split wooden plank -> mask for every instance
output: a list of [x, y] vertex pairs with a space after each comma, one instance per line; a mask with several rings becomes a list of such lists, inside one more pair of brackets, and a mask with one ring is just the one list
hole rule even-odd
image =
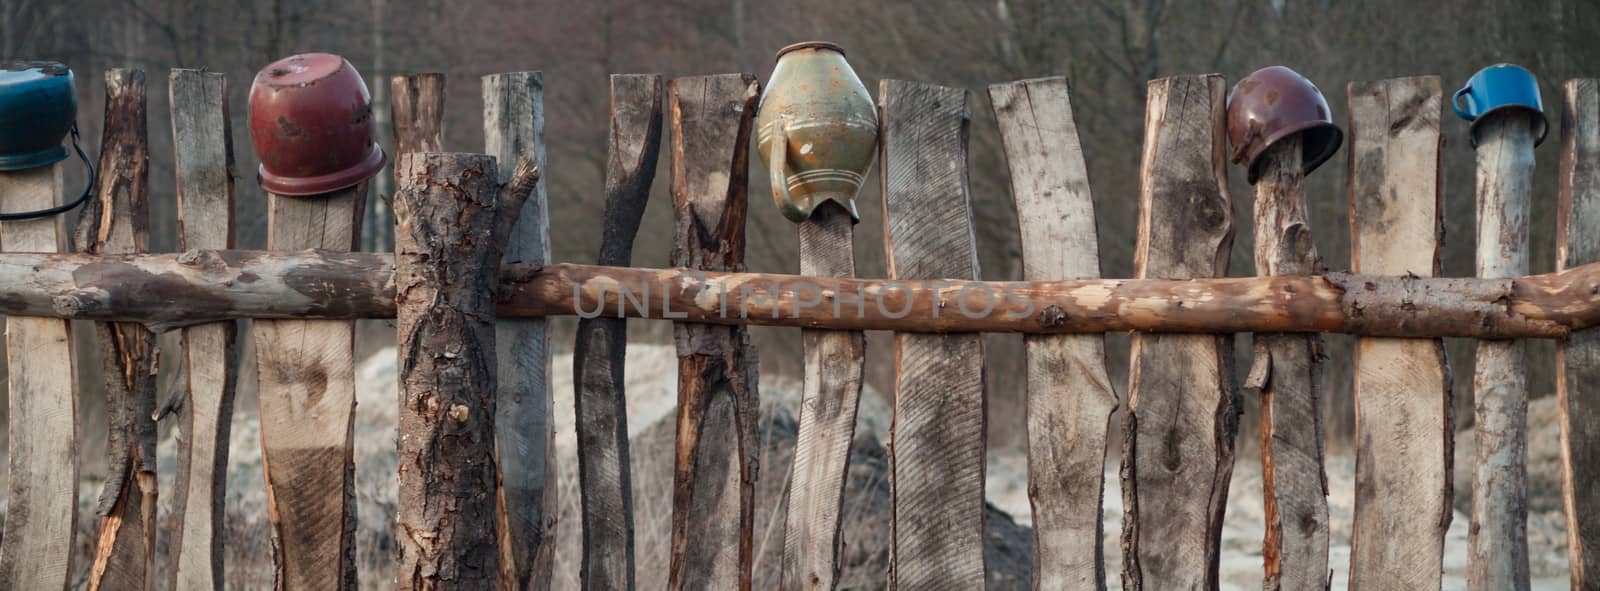
[[[4, 542], [0, 547], [0, 579], [15, 589], [66, 590], [72, 582], [69, 570], [77, 521], [76, 366], [68, 324], [65, 320], [10, 315], [5, 318], [9, 398], [9, 473]], [[59, 202], [62, 190], [62, 162], [51, 166], [17, 171], [0, 172], [0, 211], [19, 212], [51, 208]], [[0, 222], [0, 252], [61, 252], [67, 239], [61, 216]]]
[[[548, 323], [542, 319], [501, 319], [497, 324], [497, 425], [496, 459], [500, 470], [497, 517], [500, 521], [500, 590], [547, 589], [555, 550], [557, 505], [554, 451], [553, 402], [551, 395], [549, 333]], [[532, 159], [541, 171], [547, 163], [542, 134], [544, 127], [541, 72], [514, 72], [485, 76], [482, 80], [486, 153], [498, 159], [502, 176], [510, 174], [512, 162], [525, 158]], [[548, 210], [545, 184], [541, 179], [522, 207], [521, 214], [510, 233], [504, 259], [536, 264], [550, 263]]]
[[[1574, 334], [1557, 348], [1557, 387], [1561, 412], [1563, 495], [1566, 518], [1569, 565], [1573, 589], [1593, 590], [1600, 587], [1600, 474], [1593, 469], [1600, 464], [1600, 421], [1600, 333], [1589, 331]], [[1564, 84], [1559, 206], [1557, 215], [1556, 268], [1561, 271], [1600, 260], [1600, 79], [1573, 79]]]
[[[757, 361], [745, 327], [680, 323], [673, 324], [678, 356], [678, 398], [669, 589], [751, 589], [753, 550], [754, 484], [756, 477]], [[672, 79], [668, 87], [673, 161], [671, 190], [676, 228], [672, 262], [676, 266], [705, 271], [743, 270], [744, 265], [749, 141], [760, 85], [750, 73]]]
[[[1530, 584], [1526, 526], [1527, 516], [1526, 493], [1527, 398], [1524, 351], [1526, 343], [1516, 340], [1480, 340], [1474, 370], [1476, 447], [1469, 546], [1469, 588], [1475, 591], [1526, 590]], [[1481, 277], [1508, 277], [1526, 274], [1528, 267], [1528, 223], [1533, 184], [1535, 134], [1532, 115], [1514, 110], [1499, 112], [1477, 123], [1477, 275]]]
[[[1258, 333], [1254, 335], [1254, 361], [1245, 387], [1261, 394], [1260, 429], [1266, 533], [1263, 540], [1264, 590], [1290, 589], [1326, 590], [1328, 583], [1328, 511], [1319, 377], [1322, 342], [1318, 334]], [[1305, 198], [1302, 137], [1293, 134], [1274, 143], [1258, 158], [1259, 176], [1255, 185], [1255, 262], [1257, 275], [1308, 275], [1318, 272], [1321, 264], [1312, 239]]]
[[494, 458], [496, 421], [495, 368], [494, 293], [504, 239], [539, 177], [531, 159], [520, 160], [508, 185], [501, 186], [495, 159], [484, 154], [402, 153], [396, 165], [399, 190], [394, 199], [397, 224], [396, 283], [398, 312], [400, 409], [398, 430], [399, 504], [395, 536], [400, 548], [397, 587], [414, 591], [490, 589], [500, 576], [496, 508], [498, 470]]
[[[1231, 336], [1135, 333], [1132, 338], [1129, 396], [1121, 479], [1125, 509], [1122, 539], [1124, 589], [1201, 589], [1217, 587], [1220, 536], [1233, 463], [1241, 400], [1234, 380]], [[1225, 174], [1225, 90], [1221, 75], [1167, 77], [1149, 82], [1141, 177], [1135, 276], [1142, 278], [1181, 278], [1225, 276], [1234, 232]]]
[[[183, 329], [183, 351], [187, 372], [180, 425], [175, 515], [173, 589], [223, 589], [224, 581], [222, 542], [230, 427], [238, 375], [237, 325], [231, 320]], [[234, 245], [234, 163], [225, 74], [174, 68], [169, 81], [173, 127], [180, 249], [231, 249]]]
[[[96, 323], [96, 336], [101, 355], [108, 428], [108, 474], [96, 507], [100, 519], [88, 581], [89, 589], [150, 589], [153, 583], [157, 508], [155, 396], [157, 357], [154, 334], [138, 323]], [[105, 72], [106, 95], [105, 122], [98, 165], [94, 199], [89, 202], [78, 224], [78, 248], [90, 254], [119, 254], [143, 252], [148, 249], [148, 157], [144, 71], [116, 68]]]
[[[1029, 493], [1033, 514], [1034, 536], [1033, 589], [1104, 589], [1102, 513], [1105, 457], [1110, 417], [1119, 404], [1105, 367], [1104, 335], [1032, 335], [1024, 337], [1027, 373], [1027, 413]], [[1099, 277], [1101, 273], [1095, 212], [1084, 156], [1066, 78], [1046, 78], [993, 85], [988, 88], [1011, 171], [1012, 194], [1018, 213], [1025, 280], [1056, 280]]]
[[[1440, 588], [1444, 539], [1451, 520], [1453, 437], [1451, 383], [1442, 340], [1362, 338], [1356, 345], [1354, 391], [1357, 415], [1356, 492], [1350, 579], [1351, 588], [1401, 591]], [[1349, 196], [1352, 268], [1357, 272], [1429, 277], [1438, 274], [1442, 228], [1442, 138], [1440, 124], [1442, 97], [1439, 77], [1427, 76], [1349, 83]]]
[[[984, 485], [987, 411], [983, 374], [984, 346], [980, 335], [964, 334], [934, 335], [895, 333], [896, 377], [890, 463], [891, 495], [890, 589], [978, 589], [986, 585]], [[967, 164], [970, 117], [970, 91], [891, 79], [880, 82], [880, 154], [887, 261], [890, 279], [978, 279], [979, 272], [973, 228]], [[943, 310], [945, 314], [966, 313], [962, 310]]]
[[[802, 329], [804, 381], [786, 517], [782, 575], [784, 589], [833, 590], [838, 583], [841, 546], [840, 524], [850, 451], [854, 436], [865, 361], [865, 345], [863, 332]], [[808, 220], [798, 225], [801, 275], [816, 277], [854, 277], [853, 231], [854, 222], [849, 211], [831, 200], [820, 205]]]
[[[278, 588], [350, 590], [356, 588], [354, 465], [353, 461], [354, 379], [354, 328], [350, 320], [255, 320], [254, 324], [261, 436]], [[339, 252], [351, 251], [357, 246], [368, 181], [352, 187], [320, 195], [298, 197], [268, 194], [268, 248], [272, 250], [320, 249]]]
[[[634, 528], [625, 389], [626, 319], [596, 317], [579, 320], [573, 358], [574, 394], [577, 436], [583, 554], [581, 566], [581, 587], [587, 591], [633, 590], [636, 584], [634, 558]], [[608, 147], [605, 209], [598, 263], [623, 267], [630, 264], [634, 241], [647, 205], [659, 155], [663, 116], [661, 75], [611, 75], [611, 130]]]

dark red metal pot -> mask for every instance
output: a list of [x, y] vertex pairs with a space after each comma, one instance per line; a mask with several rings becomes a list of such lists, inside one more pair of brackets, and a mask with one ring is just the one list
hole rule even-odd
[[1228, 133], [1234, 149], [1231, 161], [1247, 166], [1247, 179], [1253, 185], [1259, 178], [1259, 159], [1273, 143], [1296, 134], [1302, 134], [1304, 172], [1309, 174], [1332, 156], [1342, 144], [1342, 132], [1332, 120], [1330, 108], [1320, 90], [1306, 78], [1287, 67], [1273, 66], [1255, 71], [1235, 85], [1227, 100]]
[[261, 163], [258, 174], [261, 188], [275, 194], [297, 196], [322, 194], [357, 185], [381, 170], [387, 157], [372, 136], [371, 97], [362, 77], [346, 59], [332, 54], [312, 53], [291, 56], [268, 65], [255, 76], [249, 98], [249, 125], [253, 143]]

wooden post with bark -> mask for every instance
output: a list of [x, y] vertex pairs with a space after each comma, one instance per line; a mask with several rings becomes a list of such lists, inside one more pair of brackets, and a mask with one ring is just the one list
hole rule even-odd
[[[256, 320], [253, 325], [257, 362], [260, 426], [277, 585], [281, 588], [352, 590], [356, 587], [353, 433], [355, 397], [354, 323], [349, 320]], [[355, 186], [319, 195], [299, 197], [268, 193], [268, 250], [318, 249], [346, 253], [357, 246], [368, 181]]]
[[[96, 507], [100, 519], [89, 576], [89, 589], [150, 589], [154, 578], [157, 500], [155, 398], [157, 357], [154, 334], [138, 323], [97, 323], [95, 329], [102, 362], [108, 429], [108, 474]], [[88, 203], [78, 224], [78, 247], [89, 254], [115, 254], [145, 252], [148, 248], [148, 162], [145, 79], [143, 71], [117, 68], [105, 71], [106, 109], [94, 198]]]
[[[1216, 588], [1221, 530], [1232, 469], [1241, 402], [1234, 379], [1231, 335], [1177, 335], [1140, 332], [1131, 338], [1130, 382], [1121, 477], [1125, 508], [1122, 538], [1124, 588], [1131, 590]], [[1221, 75], [1167, 77], [1149, 82], [1134, 276], [1141, 278], [1181, 278], [1225, 276], [1233, 238], [1233, 222], [1225, 175], [1225, 89]]]
[[[1574, 334], [1557, 347], [1557, 388], [1561, 413], [1563, 496], [1566, 519], [1569, 567], [1573, 589], [1594, 589], [1600, 586], [1600, 473], [1595, 470], [1600, 461], [1600, 399], [1600, 332], [1587, 331]], [[1564, 83], [1559, 205], [1557, 214], [1556, 267], [1560, 271], [1600, 261], [1600, 79], [1574, 79]]]
[[[987, 412], [983, 372], [984, 349], [981, 334], [926, 335], [900, 332], [894, 335], [896, 378], [890, 448], [890, 589], [981, 589], [986, 583], [984, 486]], [[969, 90], [894, 80], [880, 82], [880, 155], [887, 262], [890, 279], [976, 279], [980, 276], [973, 233], [967, 162], [970, 117]], [[927, 312], [966, 315], [979, 310], [960, 307]]]
[[[1254, 361], [1245, 386], [1261, 395], [1260, 436], [1266, 528], [1263, 544], [1264, 590], [1326, 590], [1328, 583], [1328, 511], [1319, 377], [1322, 343], [1319, 334], [1258, 333], [1254, 335]], [[1292, 135], [1278, 140], [1259, 156], [1260, 175], [1255, 184], [1255, 263], [1257, 275], [1308, 275], [1320, 272], [1321, 262], [1312, 239], [1304, 188], [1302, 136]]]
[[[1356, 344], [1354, 390], [1357, 414], [1356, 481], [1350, 580], [1351, 588], [1408, 590], [1440, 588], [1445, 535], [1452, 517], [1453, 436], [1451, 384], [1442, 339], [1361, 338]], [[1351, 229], [1351, 265], [1355, 272], [1430, 277], [1438, 274], [1442, 231], [1441, 128], [1442, 93], [1438, 76], [1349, 83], [1349, 201]]]
[[[745, 327], [677, 322], [673, 325], [678, 357], [678, 397], [669, 580], [668, 590], [751, 589], [758, 398], [756, 358]], [[759, 83], [748, 73], [673, 79], [668, 86], [673, 161], [671, 190], [676, 228], [672, 264], [694, 271], [731, 271], [744, 269], [749, 140], [759, 94]]]
[[[496, 517], [500, 520], [500, 588], [504, 591], [542, 590], [549, 586], [556, 539], [557, 494], [550, 375], [549, 327], [545, 319], [501, 319], [497, 324], [497, 423], [506, 427], [497, 430], [496, 459], [500, 475]], [[484, 106], [485, 152], [501, 161], [501, 182], [508, 181], [512, 162], [528, 158], [542, 170], [547, 162], [542, 138], [544, 121], [542, 75], [538, 72], [513, 72], [486, 76], [481, 80]], [[539, 264], [550, 263], [548, 208], [544, 181], [539, 180], [533, 188], [507, 238], [504, 255], [505, 260]]]
[[[1119, 403], [1106, 370], [1104, 334], [1090, 335], [1042, 335], [1025, 337], [1029, 492], [1034, 532], [1033, 590], [1104, 589], [1102, 513], [1105, 453], [1110, 418]], [[993, 85], [988, 88], [1011, 171], [1012, 196], [1018, 211], [1024, 280], [1056, 280], [1100, 277], [1097, 223], [1087, 170], [1066, 78], [1048, 78]]]
[[[635, 587], [633, 502], [625, 390], [625, 358], [627, 342], [627, 320], [614, 317], [593, 317], [579, 320], [573, 358], [574, 401], [578, 447], [582, 540], [581, 586], [587, 591], [632, 591]], [[659, 155], [663, 117], [663, 81], [660, 75], [611, 75], [611, 115], [606, 176], [606, 200], [598, 262], [603, 265], [629, 266], [633, 247], [649, 197]]]
[[[1526, 525], [1527, 518], [1526, 485], [1527, 405], [1525, 343], [1519, 340], [1479, 340], [1474, 371], [1476, 448], [1469, 547], [1469, 588], [1475, 591], [1525, 591], [1530, 586]], [[1535, 132], [1534, 114], [1513, 109], [1493, 113], [1477, 123], [1473, 132], [1477, 140], [1477, 276], [1486, 278], [1515, 277], [1528, 271], [1528, 223], [1533, 184]]]
[[[396, 162], [405, 153], [442, 152], [443, 123], [446, 81], [446, 76], [439, 72], [393, 76], [390, 81], [391, 91], [391, 117], [395, 139]], [[398, 183], [400, 172], [396, 168], [395, 175]]]
[[398, 433], [399, 488], [396, 538], [400, 548], [397, 587], [414, 590], [479, 590], [493, 588], [499, 576], [496, 441], [496, 337], [493, 311], [496, 277], [506, 235], [539, 176], [531, 160], [519, 160], [510, 184], [500, 185], [495, 158], [478, 154], [403, 153], [396, 164], [398, 188], [394, 201], [396, 217], [396, 280], [400, 402]]
[[[0, 547], [0, 578], [14, 589], [67, 590], [75, 575], [69, 569], [77, 520], [78, 477], [76, 403], [76, 366], [68, 323], [60, 319], [19, 316], [9, 310], [5, 320], [5, 341], [8, 371], [9, 466], [3, 543]], [[62, 197], [62, 161], [49, 166], [13, 171], [0, 171], [0, 212], [23, 212], [55, 207]], [[0, 252], [62, 252], [67, 238], [61, 216], [0, 222]]]

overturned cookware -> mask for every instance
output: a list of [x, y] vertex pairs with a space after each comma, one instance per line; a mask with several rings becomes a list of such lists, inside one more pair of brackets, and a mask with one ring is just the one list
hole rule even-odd
[[253, 144], [261, 162], [258, 175], [261, 188], [274, 194], [294, 196], [317, 195], [355, 186], [381, 171], [387, 158], [372, 134], [371, 96], [361, 76], [347, 60], [334, 54], [310, 53], [286, 57], [263, 68], [254, 79], [249, 98], [249, 125]]
[[92, 163], [79, 144], [76, 123], [77, 106], [74, 75], [71, 70], [59, 62], [43, 61], [12, 61], [0, 64], [0, 171], [19, 171], [51, 166], [67, 158], [70, 152], [61, 143], [70, 136], [73, 148], [84, 163], [88, 171], [85, 190], [75, 200], [51, 208], [27, 212], [0, 212], [0, 221], [30, 219], [50, 216], [69, 211], [86, 201], [92, 190], [95, 177]]
[[1452, 98], [1453, 109], [1460, 118], [1470, 122], [1469, 137], [1472, 145], [1477, 146], [1480, 123], [1495, 113], [1521, 113], [1527, 115], [1534, 126], [1535, 146], [1542, 142], [1548, 134], [1548, 123], [1545, 117], [1537, 79], [1533, 73], [1518, 65], [1502, 63], [1487, 67], [1477, 72]]
[[1333, 155], [1342, 143], [1343, 132], [1332, 122], [1331, 111], [1322, 93], [1309, 80], [1287, 67], [1271, 66], [1256, 71], [1238, 82], [1230, 93], [1227, 105], [1227, 123], [1229, 139], [1233, 147], [1231, 162], [1246, 165], [1248, 181], [1253, 185], [1259, 178], [1259, 159], [1273, 143], [1297, 134], [1302, 135], [1304, 173], [1309, 174]]
[[853, 221], [860, 222], [855, 199], [877, 150], [878, 121], [875, 108], [867, 90], [845, 59], [844, 51], [837, 45], [825, 42], [806, 42], [787, 46], [777, 53], [777, 65], [765, 89], [757, 116], [758, 150], [769, 171], [774, 200], [786, 218], [797, 223], [807, 221], [816, 207], [831, 199], [849, 212]]

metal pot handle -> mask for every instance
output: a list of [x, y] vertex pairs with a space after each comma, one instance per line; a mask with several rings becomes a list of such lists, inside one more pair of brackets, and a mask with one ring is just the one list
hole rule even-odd
[[1461, 99], [1471, 91], [1471, 86], [1467, 85], [1456, 91], [1452, 98], [1452, 106], [1458, 117], [1470, 122], [1475, 120], [1477, 117], [1462, 107]]
[[87, 201], [93, 190], [96, 180], [96, 174], [93, 164], [79, 143], [80, 135], [76, 123], [74, 123], [70, 133], [74, 150], [84, 163], [88, 176], [85, 187], [81, 195], [71, 202], [45, 209], [29, 212], [7, 213], [0, 213], [0, 221], [13, 221], [33, 219], [57, 215], [75, 209]]

